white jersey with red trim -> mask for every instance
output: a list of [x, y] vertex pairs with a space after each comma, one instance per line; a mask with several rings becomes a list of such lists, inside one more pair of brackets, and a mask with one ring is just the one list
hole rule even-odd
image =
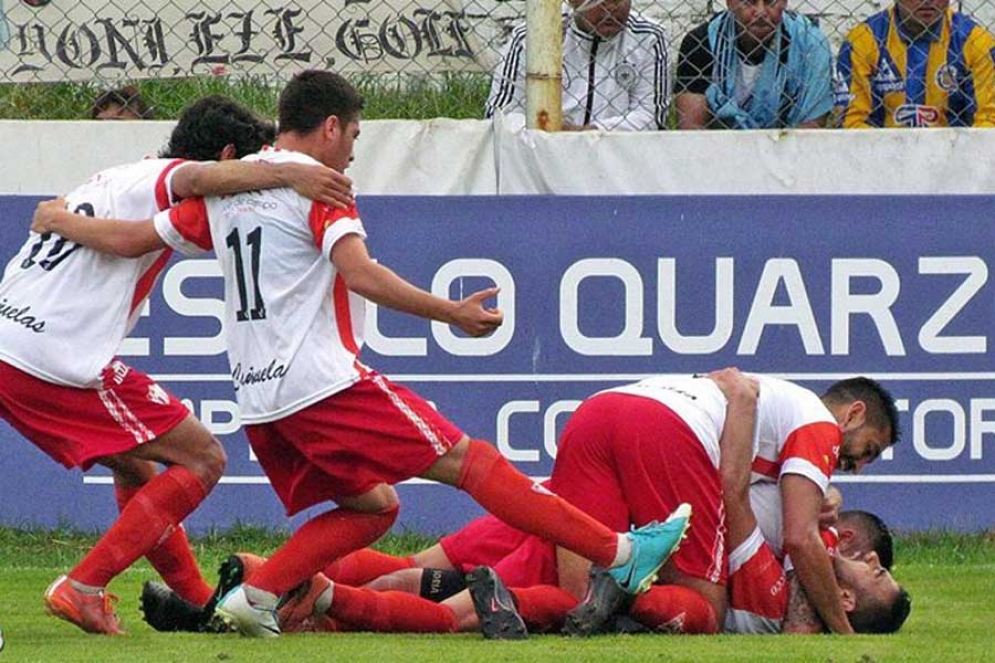
[[[108, 365], [137, 320], [141, 308], [171, 252], [159, 250], [136, 259], [119, 258], [81, 246], [50, 233], [40, 235], [32, 232], [15, 257], [7, 265], [0, 287], [0, 360], [41, 379], [66, 386], [87, 387], [99, 384], [102, 369]], [[67, 195], [68, 209], [82, 215], [142, 221], [173, 203], [170, 178], [183, 160], [149, 159], [102, 171]]]
[[[231, 371], [242, 421], [251, 424], [279, 420], [357, 382], [365, 369], [357, 359], [364, 340], [365, 299], [349, 291], [330, 259], [335, 243], [349, 234], [367, 236], [355, 206], [343, 211], [305, 198], [289, 188], [247, 192], [228, 196], [189, 200], [172, 210], [155, 216], [156, 231], [168, 245], [187, 254], [215, 249], [225, 279], [225, 327]], [[262, 152], [246, 157], [245, 161], [319, 163], [305, 154], [266, 147]]]
[[[756, 428], [753, 446], [753, 482], [777, 482], [783, 473], [801, 474], [812, 480], [825, 492], [839, 455], [841, 434], [833, 416], [815, 393], [789, 382], [763, 375], [752, 375], [760, 382]], [[661, 376], [614, 388], [606, 391], [637, 395], [659, 401], [675, 412], [694, 432], [717, 468], [719, 464], [719, 441], [726, 416], [726, 400], [716, 384], [705, 377]]]
[[[724, 632], [743, 634], [773, 634], [781, 632], [789, 603], [787, 573], [792, 568], [788, 559], [782, 565], [766, 541], [758, 526], [747, 539], [730, 553], [728, 583], [729, 606], [724, 627]], [[823, 543], [831, 555], [835, 555], [840, 540], [836, 529], [829, 528], [820, 532]]]

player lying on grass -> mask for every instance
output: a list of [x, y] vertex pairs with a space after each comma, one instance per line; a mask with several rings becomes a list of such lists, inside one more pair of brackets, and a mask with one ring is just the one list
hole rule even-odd
[[[491, 637], [519, 637], [525, 634], [524, 622], [533, 632], [559, 629], [569, 611], [577, 605], [577, 599], [554, 585], [557, 581], [556, 562], [552, 548], [491, 518], [482, 518], [413, 558], [397, 558], [372, 551], [359, 551], [326, 569], [336, 582], [333, 589], [327, 578], [316, 577], [286, 602], [280, 612], [284, 630], [345, 630], [432, 631], [477, 630], [482, 615], [485, 634]], [[759, 533], [751, 526], [749, 545], [735, 553], [737, 584], [730, 583], [733, 616], [753, 608], [750, 601], [776, 587], [786, 601], [783, 569], [766, 546], [758, 547]], [[665, 592], [679, 592], [673, 588], [655, 587], [635, 600], [626, 628], [635, 626], [671, 632], [702, 632], [702, 616], [674, 610]], [[889, 534], [874, 527], [875, 517], [855, 511], [842, 517], [840, 544], [850, 554], [861, 554], [876, 545], [890, 566], [891, 550]], [[198, 616], [183, 613], [174, 600], [154, 586], [147, 586], [142, 600], [147, 619], [160, 629], [198, 629]], [[482, 570], [471, 574], [471, 587], [480, 615], [470, 611], [471, 602], [466, 592], [438, 608], [392, 591], [378, 595], [368, 588], [406, 588], [438, 600], [462, 589], [460, 567], [483, 563], [496, 565], [497, 574]], [[227, 573], [251, 572], [256, 559], [242, 555], [249, 567], [242, 570], [239, 558], [231, 558], [223, 568], [223, 583]], [[405, 567], [428, 560], [447, 569], [414, 569]], [[479, 607], [490, 606], [494, 595], [503, 606], [496, 615]], [[849, 584], [849, 577], [841, 579], [849, 596], [864, 591]], [[514, 588], [507, 595], [498, 576]], [[741, 536], [737, 530], [732, 544], [739, 548]], [[365, 590], [349, 587], [372, 581]], [[772, 565], [759, 566], [756, 560], [773, 561]], [[374, 580], [381, 572], [400, 571]], [[830, 514], [839, 503], [830, 499]], [[595, 582], [604, 582], [603, 574], [597, 574]], [[769, 614], [771, 606], [764, 604], [760, 608]], [[796, 625], [803, 613], [796, 609]], [[847, 563], [837, 565], [852, 571]], [[737, 623], [727, 618], [727, 627]], [[752, 562], [742, 565], [744, 556]], [[760, 550], [767, 554], [750, 556]]]
[[[88, 632], [115, 634], [122, 632], [106, 585], [140, 556], [146, 556], [165, 580], [188, 600], [202, 604], [212, 592], [198, 570], [180, 522], [199, 505], [220, 478], [226, 461], [221, 445], [175, 396], [115, 355], [123, 339], [129, 334], [171, 252], [165, 249], [136, 259], [112, 257], [47, 232], [31, 234], [5, 269], [0, 294], [0, 416], [37, 447], [67, 468], [101, 465], [111, 469], [120, 516], [77, 565], [50, 585], [43, 598], [49, 613], [69, 621]], [[234, 161], [273, 140], [274, 126], [228, 99], [212, 95], [185, 108], [160, 158], [151, 158], [101, 171], [68, 194], [68, 205], [80, 215], [115, 215], [139, 221], [190, 196], [299, 185], [305, 193], [331, 201], [344, 194], [345, 203], [351, 202], [350, 180], [326, 167], [289, 164], [277, 168]], [[196, 163], [221, 159], [223, 163]]]

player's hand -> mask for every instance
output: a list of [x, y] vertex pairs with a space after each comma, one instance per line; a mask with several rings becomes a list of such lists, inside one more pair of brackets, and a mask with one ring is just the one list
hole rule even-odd
[[288, 183], [295, 191], [305, 198], [325, 203], [337, 208], [344, 209], [354, 204], [354, 199], [352, 187], [353, 183], [351, 178], [335, 170], [322, 165], [302, 164], [283, 164], [288, 170]]
[[475, 293], [457, 303], [453, 324], [472, 337], [478, 337], [488, 335], [498, 328], [503, 322], [503, 314], [498, 308], [489, 308], [485, 306], [485, 301], [498, 295], [500, 289], [496, 287], [491, 287]]
[[833, 486], [829, 486], [821, 506], [818, 520], [820, 529], [824, 529], [829, 527], [833, 527], [837, 524], [843, 501], [842, 493]]
[[66, 213], [67, 203], [65, 198], [60, 197], [54, 199], [43, 201], [38, 204], [33, 215], [30, 231], [37, 233], [42, 234], [52, 231], [60, 213]]
[[745, 374], [735, 367], [728, 367], [707, 374], [708, 378], [714, 381], [729, 402], [746, 402], [755, 403], [759, 395], [759, 381], [754, 377]]

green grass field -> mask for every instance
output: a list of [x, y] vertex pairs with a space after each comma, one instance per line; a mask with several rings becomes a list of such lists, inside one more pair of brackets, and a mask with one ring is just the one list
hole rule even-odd
[[[117, 638], [86, 635], [68, 624], [45, 615], [40, 597], [48, 583], [72, 564], [90, 546], [94, 537], [63, 531], [31, 531], [0, 529], [0, 621], [7, 645], [0, 653], [0, 663], [19, 661], [231, 661], [379, 661], [383, 663], [448, 660], [459, 661], [763, 661], [792, 660], [815, 661], [987, 661], [995, 657], [995, 539], [984, 535], [933, 534], [902, 538], [898, 541], [896, 575], [913, 596], [913, 612], [902, 634], [845, 638], [832, 636], [778, 637], [723, 636], [705, 637], [645, 636], [607, 636], [581, 641], [552, 636], [534, 637], [525, 642], [489, 642], [474, 634], [427, 636], [421, 635], [341, 634], [292, 635], [273, 641], [248, 640], [235, 635], [160, 634], [143, 623], [137, 606], [142, 581], [156, 577], [144, 561], [114, 581], [110, 589], [121, 598], [117, 608], [129, 635]], [[278, 536], [248, 528], [195, 540], [195, 548], [206, 569], [213, 569], [226, 554], [242, 548], [266, 553], [281, 543]], [[379, 547], [390, 552], [410, 552], [430, 541], [424, 537], [388, 537]]]

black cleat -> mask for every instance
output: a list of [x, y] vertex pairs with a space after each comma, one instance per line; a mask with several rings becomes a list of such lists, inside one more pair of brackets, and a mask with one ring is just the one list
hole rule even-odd
[[220, 566], [218, 571], [219, 582], [203, 610], [207, 614], [208, 618], [213, 617], [216, 606], [225, 595], [244, 581], [245, 569], [242, 559], [237, 555], [230, 555]]
[[180, 597], [167, 586], [159, 582], [149, 581], [144, 584], [140, 601], [140, 605], [144, 621], [154, 629], [161, 632], [201, 632], [204, 620], [204, 610], [188, 602]]
[[584, 637], [596, 634], [609, 632], [614, 623], [613, 618], [617, 613], [628, 609], [632, 599], [605, 569], [594, 567], [590, 573], [590, 580], [584, 600], [568, 613], [563, 631], [566, 635]]
[[528, 632], [523, 619], [518, 613], [514, 598], [492, 568], [482, 566], [476, 568], [466, 576], [467, 585], [480, 623], [483, 636], [487, 639], [517, 640], [528, 638]]

